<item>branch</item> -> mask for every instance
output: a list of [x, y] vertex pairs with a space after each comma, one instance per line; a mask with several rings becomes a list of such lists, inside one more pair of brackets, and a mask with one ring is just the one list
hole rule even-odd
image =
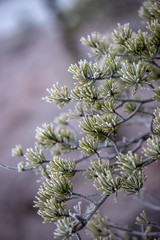
[[80, 233], [76, 233], [76, 236], [78, 240], [81, 240], [81, 238], [79, 234]]
[[132, 99], [118, 98], [114, 98], [114, 100], [124, 102], [122, 103], [129, 102], [141, 103], [145, 104], [143, 103], [148, 103], [156, 100], [153, 99], [153, 98], [141, 100], [137, 99]]
[[134, 109], [133, 113], [128, 116], [128, 117], [121, 121], [116, 124], [116, 126], [120, 125], [131, 119], [138, 111], [139, 109], [142, 105], [142, 103], [139, 103], [135, 110]]
[[120, 153], [118, 149], [117, 143], [111, 139], [112, 142], [117, 155], [121, 154]]
[[117, 74], [116, 76], [112, 71], [111, 74], [107, 76], [104, 77], [100, 77], [100, 76], [96, 78], [87, 76], [84, 76], [87, 78], [84, 80], [93, 81], [97, 81], [104, 80], [112, 78], [119, 78], [122, 76]]
[[[1, 167], [8, 170], [13, 171], [17, 171], [18, 173], [18, 168], [17, 167], [13, 167], [6, 165], [2, 163], [0, 163], [0, 167]], [[33, 167], [27, 167], [29, 168], [24, 168], [23, 171], [28, 171], [36, 169]]]
[[156, 206], [156, 205], [151, 203], [144, 199], [141, 199], [141, 197], [137, 195], [135, 195], [134, 198], [135, 199], [137, 200], [145, 206], [150, 208], [151, 209], [156, 211], [160, 211], [160, 206]]
[[86, 196], [88, 195], [83, 195], [79, 193], [74, 193], [73, 191], [72, 195], [75, 196], [77, 196], [77, 198], [82, 198], [91, 203], [95, 205], [97, 204]]
[[142, 165], [145, 166], [146, 166], [152, 163], [153, 162], [157, 161], [159, 159], [155, 159], [152, 157], [151, 157], [147, 158], [147, 159], [143, 161]]
[[75, 159], [75, 163], [78, 163], [88, 159], [89, 158], [91, 157], [87, 155], [85, 156], [80, 158], [76, 160]]
[[143, 139], [140, 139], [137, 144], [132, 150], [133, 154], [135, 152], [141, 147], [143, 143]]
[[160, 70], [160, 66], [153, 60], [148, 62], [150, 63]]
[[88, 222], [93, 215], [99, 208], [106, 200], [110, 195], [104, 195], [98, 203], [96, 203], [95, 207], [93, 209], [90, 213], [87, 214], [86, 221]]
[[141, 232], [135, 231], [129, 228], [122, 227], [116, 224], [115, 224], [111, 223], [113, 224], [108, 224], [109, 227], [119, 229], [119, 230], [127, 232], [134, 236], [149, 237], [160, 237], [160, 232]]

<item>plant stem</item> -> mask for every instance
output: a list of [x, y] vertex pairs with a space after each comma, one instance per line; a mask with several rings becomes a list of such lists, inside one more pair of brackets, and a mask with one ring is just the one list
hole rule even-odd
[[74, 193], [73, 191], [72, 195], [75, 196], [77, 196], [77, 198], [81, 198], [84, 199], [89, 202], [95, 205], [96, 205], [96, 203], [90, 199], [89, 199], [87, 195], [83, 195], [79, 193]]
[[92, 211], [88, 214], [87, 213], [86, 221], [88, 222], [93, 215], [105, 201], [110, 195], [104, 195], [99, 202], [98, 201]]
[[133, 197], [140, 202], [145, 206], [149, 207], [151, 209], [156, 211], [160, 211], [160, 206], [156, 206], [156, 205], [149, 202], [144, 199], [139, 198], [141, 197], [135, 196]]
[[142, 103], [139, 103], [135, 110], [134, 109], [133, 113], [128, 116], [128, 117], [121, 121], [116, 124], [116, 126], [120, 125], [129, 120], [137, 113], [139, 109], [142, 105]]
[[142, 100], [136, 99], [130, 99], [120, 98], [116, 98], [113, 100], [119, 101], [124, 103], [127, 102], [144, 103], [142, 104], [147, 103], [154, 101], [154, 98], [146, 99]]
[[134, 236], [138, 236], [145, 237], [145, 236], [152, 237], [160, 237], [160, 232], [141, 232], [135, 231], [131, 229], [119, 226], [119, 225], [112, 224], [108, 224], [109, 227], [119, 229], [119, 230], [127, 232]]
[[79, 234], [80, 233], [76, 233], [76, 236], [78, 240], [81, 240], [81, 238]]
[[[1, 167], [8, 170], [13, 171], [17, 171], [18, 173], [18, 168], [17, 167], [13, 167], [6, 165], [2, 163], [0, 163], [0, 167]], [[35, 168], [33, 167], [27, 167], [29, 168], [24, 168], [23, 171], [27, 171], [32, 170]]]

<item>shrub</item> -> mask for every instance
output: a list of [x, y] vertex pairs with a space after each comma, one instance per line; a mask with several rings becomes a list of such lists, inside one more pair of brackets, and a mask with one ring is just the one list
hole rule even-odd
[[[49, 102], [56, 103], [60, 109], [72, 101], [76, 107], [67, 113], [63, 113], [53, 122], [44, 124], [36, 129], [36, 143], [34, 148], [28, 148], [24, 154], [21, 145], [16, 146], [12, 151], [12, 155], [22, 157], [25, 161], [20, 162], [17, 167], [18, 172], [34, 169], [39, 175], [42, 182], [36, 197], [35, 206], [45, 222], [55, 223], [56, 227], [54, 234], [56, 238], [68, 239], [75, 235], [77, 239], [81, 239], [79, 231], [85, 227], [93, 239], [133, 239], [137, 238], [154, 239], [160, 237], [159, 226], [151, 222], [143, 210], [137, 218], [136, 223], [141, 226], [139, 231], [125, 227], [115, 223], [100, 213], [99, 208], [106, 203], [108, 198], [113, 194], [117, 200], [119, 191], [123, 191], [127, 195], [135, 195], [146, 204], [151, 205], [147, 201], [142, 199], [143, 188], [147, 179], [145, 167], [160, 159], [160, 109], [156, 105], [160, 100], [159, 78], [160, 74], [160, 0], [151, 0], [144, 3], [140, 10], [140, 15], [145, 19], [147, 31], [133, 32], [128, 23], [122, 26], [119, 23], [117, 28], [111, 35], [105, 36], [95, 32], [81, 39], [82, 44], [87, 45], [91, 51], [89, 55], [94, 61], [81, 60], [76, 64], [72, 64], [69, 68], [69, 72], [73, 74], [75, 89], [69, 90], [67, 86], [60, 86], [58, 82], [51, 89], [47, 89], [49, 96], [43, 98]], [[94, 193], [89, 194], [77, 193], [74, 184], [74, 179], [80, 174], [95, 187]], [[140, 135], [137, 128], [142, 121], [144, 126]], [[85, 170], [79, 167], [83, 160], [86, 164]], [[48, 150], [53, 157], [49, 159], [45, 157]], [[132, 137], [128, 137], [127, 132], [133, 129]], [[73, 208], [68, 206], [70, 201], [75, 202]], [[87, 209], [82, 211], [82, 206], [87, 202]], [[79, 126], [75, 128], [72, 124], [73, 120]], [[9, 168], [9, 167], [1, 163], [2, 167]], [[143, 94], [147, 92], [147, 97]]]

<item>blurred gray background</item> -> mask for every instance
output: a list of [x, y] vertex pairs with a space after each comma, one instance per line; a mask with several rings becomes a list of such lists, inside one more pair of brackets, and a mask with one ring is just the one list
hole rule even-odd
[[[41, 98], [47, 95], [46, 88], [50, 88], [57, 80], [61, 85], [73, 83], [70, 75], [67, 71], [69, 65], [76, 62], [80, 58], [87, 58], [87, 48], [81, 46], [79, 38], [97, 30], [101, 33], [111, 32], [116, 27], [118, 22], [122, 24], [127, 22], [131, 22], [131, 27], [135, 30], [141, 26], [141, 20], [138, 16], [138, 10], [142, 1], [138, 0], [47, 0], [1, 0], [0, 3], [0, 124], [0, 161], [6, 164], [14, 166], [19, 162], [16, 158], [11, 157], [11, 148], [17, 144], [21, 143], [24, 149], [34, 145], [35, 126], [41, 126], [43, 122], [48, 122], [52, 121], [59, 111], [56, 106], [45, 102]], [[0, 240], [49, 240], [53, 239], [53, 224], [42, 224], [42, 220], [36, 213], [36, 209], [33, 208], [33, 201], [38, 189], [39, 185], [36, 181], [37, 177], [33, 172], [20, 173], [7, 171], [0, 167]], [[137, 207], [133, 204], [132, 199], [127, 205], [123, 195], [117, 204], [113, 200], [109, 201], [106, 207], [108, 215], [118, 222], [123, 223], [130, 219], [134, 222]], [[153, 167], [154, 173], [154, 179], [152, 179], [152, 191], [155, 192], [154, 187], [159, 174]], [[82, 193], [85, 190], [78, 186], [78, 191]], [[138, 205], [138, 210], [142, 209], [142, 205]], [[130, 208], [132, 209], [133, 218], [131, 217]], [[82, 233], [83, 239], [89, 239], [89, 237], [85, 237]]]

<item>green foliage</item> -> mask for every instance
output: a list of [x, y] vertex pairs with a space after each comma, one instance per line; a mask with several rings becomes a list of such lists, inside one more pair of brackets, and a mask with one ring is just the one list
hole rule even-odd
[[91, 57], [95, 57], [93, 56], [97, 57], [97, 59], [101, 58], [101, 56], [106, 54], [108, 51], [109, 44], [108, 43], [106, 40], [100, 33], [94, 32], [95, 33], [91, 33], [91, 35], [88, 35], [87, 38], [82, 37], [81, 40], [81, 41], [83, 45], [88, 45], [86, 46], [91, 47], [91, 49], [92, 53], [88, 55]]
[[156, 127], [155, 126], [154, 133], [159, 136], [160, 136], [160, 109], [158, 108], [156, 109], [155, 109], [154, 113], [153, 111], [154, 117], [153, 123], [154, 123]]
[[17, 168], [18, 172], [23, 172], [25, 169], [25, 163], [24, 162], [20, 162], [17, 164]]
[[143, 165], [143, 159], [136, 154], [134, 156], [133, 153], [130, 151], [125, 155], [121, 153], [118, 157], [118, 162], [119, 169], [123, 177], [122, 182], [122, 188], [126, 191], [127, 195], [133, 194], [140, 191], [141, 188], [143, 187], [146, 180], [147, 179], [145, 175], [142, 167]]
[[[40, 190], [39, 194], [42, 198], [44, 194], [48, 196], [56, 196], [57, 199], [62, 200], [66, 197], [72, 196], [71, 195], [73, 191], [73, 186], [65, 176], [58, 173], [56, 174], [50, 173], [49, 175], [49, 179], [46, 179], [46, 182], [44, 182], [44, 189], [40, 188], [41, 192]], [[42, 189], [43, 189], [43, 193], [42, 190]]]
[[129, 195], [137, 193], [141, 190], [144, 185], [145, 182], [147, 178], [146, 177], [143, 171], [141, 170], [139, 170], [135, 172], [128, 177], [123, 179], [122, 186], [122, 188], [126, 191], [127, 195]]
[[102, 97], [107, 98], [114, 98], [119, 92], [116, 85], [114, 80], [111, 78], [110, 79], [105, 81], [106, 82], [102, 84], [102, 87], [100, 87], [100, 93]]
[[49, 167], [48, 168], [49, 172], [53, 174], [53, 175], [57, 173], [58, 172], [63, 175], [70, 179], [71, 178], [75, 175], [75, 161], [72, 161], [71, 159], [65, 160], [63, 160], [63, 159], [57, 156], [54, 156], [53, 161], [49, 163], [51, 164], [47, 166]]
[[119, 24], [118, 23], [118, 28], [116, 31], [115, 29], [113, 34], [117, 43], [123, 46], [124, 46], [127, 40], [131, 38], [132, 34], [132, 30], [130, 29], [130, 25], [129, 23], [125, 24], [122, 26]]
[[90, 136], [88, 135], [85, 137], [83, 137], [79, 144], [79, 149], [83, 152], [85, 153], [89, 156], [94, 155], [97, 151], [99, 143], [98, 139], [94, 139]]
[[69, 67], [68, 71], [72, 73], [73, 75], [73, 79], [75, 79], [77, 84], [79, 85], [83, 84], [82, 85], [87, 83], [87, 84], [92, 82], [100, 77], [100, 70], [97, 64], [91, 64], [93, 63], [86, 61], [88, 60], [80, 60], [78, 63], [78, 65], [76, 64], [73, 65], [73, 64]]
[[56, 229], [54, 233], [55, 238], [59, 238], [68, 239], [73, 235], [74, 224], [71, 218], [70, 217], [66, 218], [66, 217], [61, 220], [58, 220], [56, 223], [57, 228]]
[[109, 54], [108, 52], [105, 56], [103, 56], [102, 60], [101, 73], [102, 71], [101, 76], [104, 78], [116, 77], [120, 76], [118, 74], [119, 69], [120, 71], [121, 65], [121, 58], [118, 56], [116, 56], [117, 52], [116, 49], [114, 50], [110, 50]]
[[160, 37], [159, 39], [160, 33], [160, 25], [158, 21], [158, 19], [154, 20], [151, 20], [150, 24], [149, 22], [148, 24], [148, 28], [152, 33], [152, 34], [149, 40], [150, 40], [150, 43], [153, 44], [154, 47], [159, 47], [160, 41]]
[[110, 164], [107, 164], [104, 160], [103, 162], [100, 158], [98, 161], [98, 162], [91, 161], [91, 163], [92, 167], [91, 167], [84, 172], [85, 177], [90, 180], [96, 180], [96, 179], [101, 173], [106, 176], [107, 172], [109, 171], [111, 172]]
[[[115, 223], [107, 218], [102, 216], [97, 211], [107, 200], [107, 198], [113, 195], [117, 197], [120, 190], [126, 195], [135, 195], [139, 197], [147, 179], [145, 167], [160, 159], [160, 108], [154, 108], [160, 100], [159, 80], [160, 76], [160, 1], [150, 0], [141, 7], [140, 14], [146, 21], [146, 31], [139, 30], [135, 32], [131, 29], [129, 23], [122, 25], [118, 24], [118, 28], [112, 34], [105, 36], [95, 32], [80, 40], [91, 49], [90, 57], [95, 57], [94, 61], [81, 60], [77, 63], [70, 66], [69, 71], [73, 76], [75, 87], [69, 91], [67, 86], [62, 87], [57, 83], [51, 89], [47, 89], [50, 96], [43, 98], [49, 102], [54, 102], [61, 108], [71, 103], [75, 106], [66, 113], [62, 113], [54, 122], [46, 123], [36, 129], [36, 142], [34, 148], [28, 148], [25, 153], [20, 144], [12, 150], [12, 156], [25, 158], [26, 162], [19, 162], [16, 168], [10, 167], [1, 163], [0, 166], [12, 170], [16, 170], [20, 172], [35, 169], [40, 176], [42, 182], [34, 205], [39, 209], [38, 214], [42, 216], [45, 222], [54, 222], [57, 228], [54, 232], [55, 237], [63, 239], [71, 239], [75, 234], [77, 239], [81, 239], [78, 232], [87, 225], [89, 234], [95, 239], [112, 240], [129, 239], [133, 240], [136, 236], [148, 239], [160, 237], [160, 232], [154, 230], [150, 233], [144, 226], [152, 225], [143, 211], [137, 219], [137, 224], [142, 225], [141, 230], [133, 230]], [[89, 181], [95, 188], [90, 195], [76, 192], [75, 180], [78, 174], [82, 175], [82, 185]], [[144, 127], [139, 134], [139, 124], [143, 121]], [[71, 201], [77, 204], [78, 199], [82, 200], [75, 206], [67, 203]], [[154, 209], [150, 202], [144, 201], [144, 204]], [[86, 203], [90, 206], [89, 210], [85, 210]], [[61, 155], [70, 153], [70, 157]], [[83, 168], [79, 168], [81, 161]], [[131, 135], [127, 133], [132, 129]], [[146, 90], [147, 94], [143, 94]]]
[[102, 216], [101, 216], [100, 212], [96, 212], [94, 215], [94, 217], [88, 222], [87, 227], [87, 232], [92, 235], [93, 238], [102, 237], [108, 237], [108, 234], [109, 236], [111, 232], [110, 231], [108, 224], [107, 219]]
[[64, 217], [69, 217], [69, 214], [65, 203], [64, 202], [58, 203], [60, 202], [57, 202], [56, 198], [52, 197], [49, 199], [40, 199], [38, 196], [37, 199], [39, 201], [35, 201], [35, 205], [33, 206], [40, 208], [40, 210], [38, 212], [39, 215], [43, 217], [44, 221], [44, 223], [50, 222], [54, 222], [58, 220], [63, 218]]
[[56, 135], [54, 130], [54, 126], [53, 123], [47, 124], [45, 123], [41, 126], [44, 128], [37, 127], [36, 132], [36, 138], [38, 142], [39, 145], [43, 148], [52, 148], [56, 143], [57, 141], [58, 143], [58, 139]]
[[83, 107], [81, 102], [78, 102], [75, 107], [75, 111], [71, 111], [70, 109], [69, 114], [70, 121], [71, 120], [76, 119], [81, 117], [85, 115]]
[[27, 161], [26, 166], [37, 167], [37, 166], [41, 166], [43, 162], [44, 163], [46, 161], [45, 157], [42, 151], [42, 149], [38, 149], [37, 146], [34, 151], [32, 148], [28, 148], [26, 151], [25, 157]]
[[130, 114], [135, 111], [137, 106], [136, 103], [132, 102], [129, 102], [125, 104], [124, 107], [124, 111], [128, 113], [129, 114]]
[[97, 211], [88, 223], [87, 226], [87, 233], [91, 235], [94, 240], [118, 240], [120, 236], [119, 233], [113, 232], [112, 233], [111, 227], [114, 227], [111, 222], [110, 219], [107, 218], [101, 215], [102, 214], [98, 211]]
[[54, 124], [53, 123], [47, 124], [45, 123], [41, 126], [44, 128], [37, 127], [36, 131], [36, 135], [37, 143], [40, 147], [41, 148], [46, 149], [50, 149], [54, 147], [54, 150], [52, 151], [68, 151], [72, 150], [72, 147], [74, 150], [74, 144], [76, 144], [76, 137], [73, 131], [68, 128], [67, 127], [66, 120], [64, 121], [62, 125], [62, 119], [61, 122], [59, 126], [55, 128]]
[[105, 140], [107, 136], [114, 135], [117, 130], [118, 130], [118, 126], [115, 125], [118, 123], [118, 119], [117, 115], [111, 114], [109, 115], [99, 115], [91, 117], [86, 116], [82, 122], [81, 120], [80, 126], [82, 129], [84, 134], [90, 134], [93, 138], [97, 138], [101, 141], [103, 141]]
[[159, 159], [160, 157], [160, 143], [159, 138], [153, 135], [151, 139], [150, 137], [147, 141], [147, 148], [144, 148], [144, 153], [147, 157], [151, 157], [155, 159]]
[[155, 92], [154, 97], [156, 100], [156, 101], [160, 101], [160, 90], [159, 89], [155, 89], [154, 92]]
[[23, 155], [23, 150], [21, 145], [19, 144], [20, 145], [16, 145], [15, 148], [12, 148], [11, 155], [14, 157], [22, 157]]
[[55, 121], [57, 124], [64, 125], [68, 125], [68, 115], [66, 113], [62, 113], [60, 116], [55, 119]]
[[141, 225], [148, 225], [150, 222], [147, 215], [146, 214], [144, 210], [140, 213], [140, 218], [139, 215], [136, 219], [136, 224]]
[[98, 95], [96, 91], [96, 88], [94, 86], [90, 85], [89, 86], [77, 87], [73, 90], [72, 91], [71, 95], [72, 99], [76, 101], [80, 101], [83, 100], [85, 102], [89, 102], [94, 103], [94, 100], [95, 102], [98, 98]]
[[121, 185], [121, 179], [118, 175], [118, 177], [114, 177], [112, 172], [113, 171], [109, 170], [104, 174], [103, 172], [98, 175], [98, 177], [96, 177], [94, 185], [95, 186], [97, 190], [103, 191], [103, 194], [110, 195], [113, 193], [118, 193], [116, 192], [120, 189]]
[[58, 104], [59, 108], [61, 108], [70, 101], [70, 97], [68, 88], [66, 86], [62, 87], [61, 88], [58, 83], [53, 85], [53, 88], [49, 89], [47, 89], [47, 90], [50, 95], [50, 96], [43, 98], [46, 100], [51, 103], [54, 102]]
[[148, 64], [142, 62], [138, 62], [136, 65], [134, 62], [132, 66], [128, 61], [124, 62], [122, 67], [120, 71], [122, 81], [124, 81], [125, 82], [127, 87], [135, 86], [134, 87], [133, 95], [134, 94], [135, 94], [139, 86], [145, 86], [146, 82], [147, 82], [148, 74]]
[[105, 113], [110, 114], [114, 113], [115, 111], [115, 102], [110, 100], [109, 99], [106, 103], [105, 101], [102, 107], [102, 109], [103, 109]]
[[125, 176], [129, 176], [133, 174], [138, 169], [142, 167], [143, 161], [142, 157], [139, 157], [137, 154], [133, 155], [134, 154], [130, 151], [129, 150], [128, 154], [125, 155], [121, 153], [118, 157], [118, 160], [120, 161], [117, 162], [119, 166], [121, 173], [125, 175]]

